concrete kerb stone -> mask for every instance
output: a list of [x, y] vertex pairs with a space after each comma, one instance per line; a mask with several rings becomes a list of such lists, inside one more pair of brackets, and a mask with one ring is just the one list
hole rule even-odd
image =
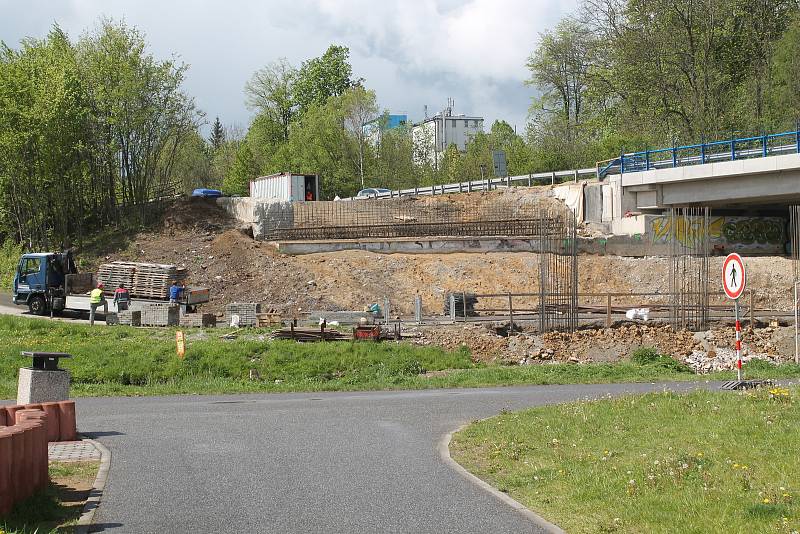
[[505, 493], [500, 491], [486, 482], [471, 473], [453, 459], [450, 455], [449, 446], [453, 435], [468, 426], [471, 423], [467, 423], [448, 433], [441, 439], [438, 445], [439, 452], [443, 462], [469, 481], [478, 486], [489, 493], [498, 500], [506, 504], [528, 519], [541, 529], [550, 534], [567, 534], [564, 530], [529, 509]]
[[84, 441], [89, 442], [99, 450], [101, 455], [100, 460], [100, 465], [93, 486], [83, 507], [82, 513], [75, 526], [74, 530], [75, 534], [88, 534], [91, 530], [93, 523], [95, 513], [100, 504], [103, 491], [106, 485], [109, 474], [111, 458], [111, 452], [99, 442], [88, 438], [82, 437]]

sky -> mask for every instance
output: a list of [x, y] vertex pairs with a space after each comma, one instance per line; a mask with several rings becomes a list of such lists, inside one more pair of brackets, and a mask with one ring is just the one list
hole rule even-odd
[[190, 65], [184, 87], [212, 122], [218, 115], [223, 124], [246, 128], [254, 114], [245, 106], [243, 86], [257, 69], [281, 57], [298, 66], [302, 61], [322, 54], [331, 43], [350, 47], [354, 77], [364, 77], [366, 86], [375, 91], [381, 110], [407, 114], [413, 122], [423, 118], [426, 104], [430, 115], [440, 111], [451, 97], [455, 101], [454, 112], [485, 117], [487, 127], [496, 119], [506, 120], [522, 134], [534, 90], [523, 83], [530, 75], [524, 63], [537, 44], [540, 32], [553, 27], [561, 17], [573, 11], [577, 0], [267, 0], [259, 1], [147, 0], [0, 0], [0, 39], [13, 48], [25, 37], [43, 37], [55, 22], [74, 39], [96, 28], [99, 17], [123, 19], [143, 32], [156, 58], [176, 57]]

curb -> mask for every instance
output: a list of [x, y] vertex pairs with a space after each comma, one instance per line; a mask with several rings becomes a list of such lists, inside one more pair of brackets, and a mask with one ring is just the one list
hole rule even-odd
[[95, 513], [100, 504], [103, 492], [108, 478], [111, 459], [111, 452], [98, 441], [84, 437], [83, 440], [88, 442], [95, 446], [101, 453], [100, 465], [92, 488], [82, 510], [82, 514], [75, 525], [74, 534], [89, 534], [93, 522]]
[[449, 446], [453, 435], [468, 426], [469, 422], [448, 433], [441, 439], [437, 447], [443, 461], [450, 467], [462, 476], [471, 482], [489, 493], [495, 498], [509, 506], [532, 522], [548, 534], [567, 534], [564, 530], [529, 509], [511, 497], [507, 494], [500, 491], [486, 482], [471, 473], [453, 459], [450, 455]]

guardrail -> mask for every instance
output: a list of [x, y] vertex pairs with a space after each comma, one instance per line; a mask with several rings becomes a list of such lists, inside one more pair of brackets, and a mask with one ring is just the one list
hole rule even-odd
[[596, 166], [597, 177], [602, 180], [607, 174], [625, 173], [704, 164], [722, 161], [731, 161], [795, 153], [800, 153], [800, 130], [787, 132], [719, 141], [623, 154], [619, 157], [599, 162]]
[[597, 177], [597, 168], [586, 168], [573, 170], [536, 173], [498, 178], [493, 178], [446, 184], [395, 190], [384, 193], [373, 194], [366, 197], [352, 197], [341, 200], [358, 200], [368, 198], [398, 198], [404, 196], [437, 195], [483, 191], [489, 191], [502, 187], [510, 187], [516, 185], [525, 185], [530, 186], [545, 183], [554, 184], [564, 182], [559, 178], [567, 178], [572, 181], [576, 182], [580, 179]]

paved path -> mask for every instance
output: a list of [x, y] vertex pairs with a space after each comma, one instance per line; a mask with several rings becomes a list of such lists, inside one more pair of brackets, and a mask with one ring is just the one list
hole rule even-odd
[[[436, 447], [446, 433], [465, 423], [511, 409], [603, 395], [664, 389], [658, 385], [614, 385], [529, 387], [393, 392], [329, 393], [144, 398], [78, 399], [79, 430], [109, 447], [113, 456], [109, 481], [95, 520], [106, 531], [117, 533], [209, 532], [342, 533], [446, 532], [507, 533], [540, 532], [532, 523], [443, 464]], [[704, 384], [675, 384], [669, 387], [682, 391]]]

